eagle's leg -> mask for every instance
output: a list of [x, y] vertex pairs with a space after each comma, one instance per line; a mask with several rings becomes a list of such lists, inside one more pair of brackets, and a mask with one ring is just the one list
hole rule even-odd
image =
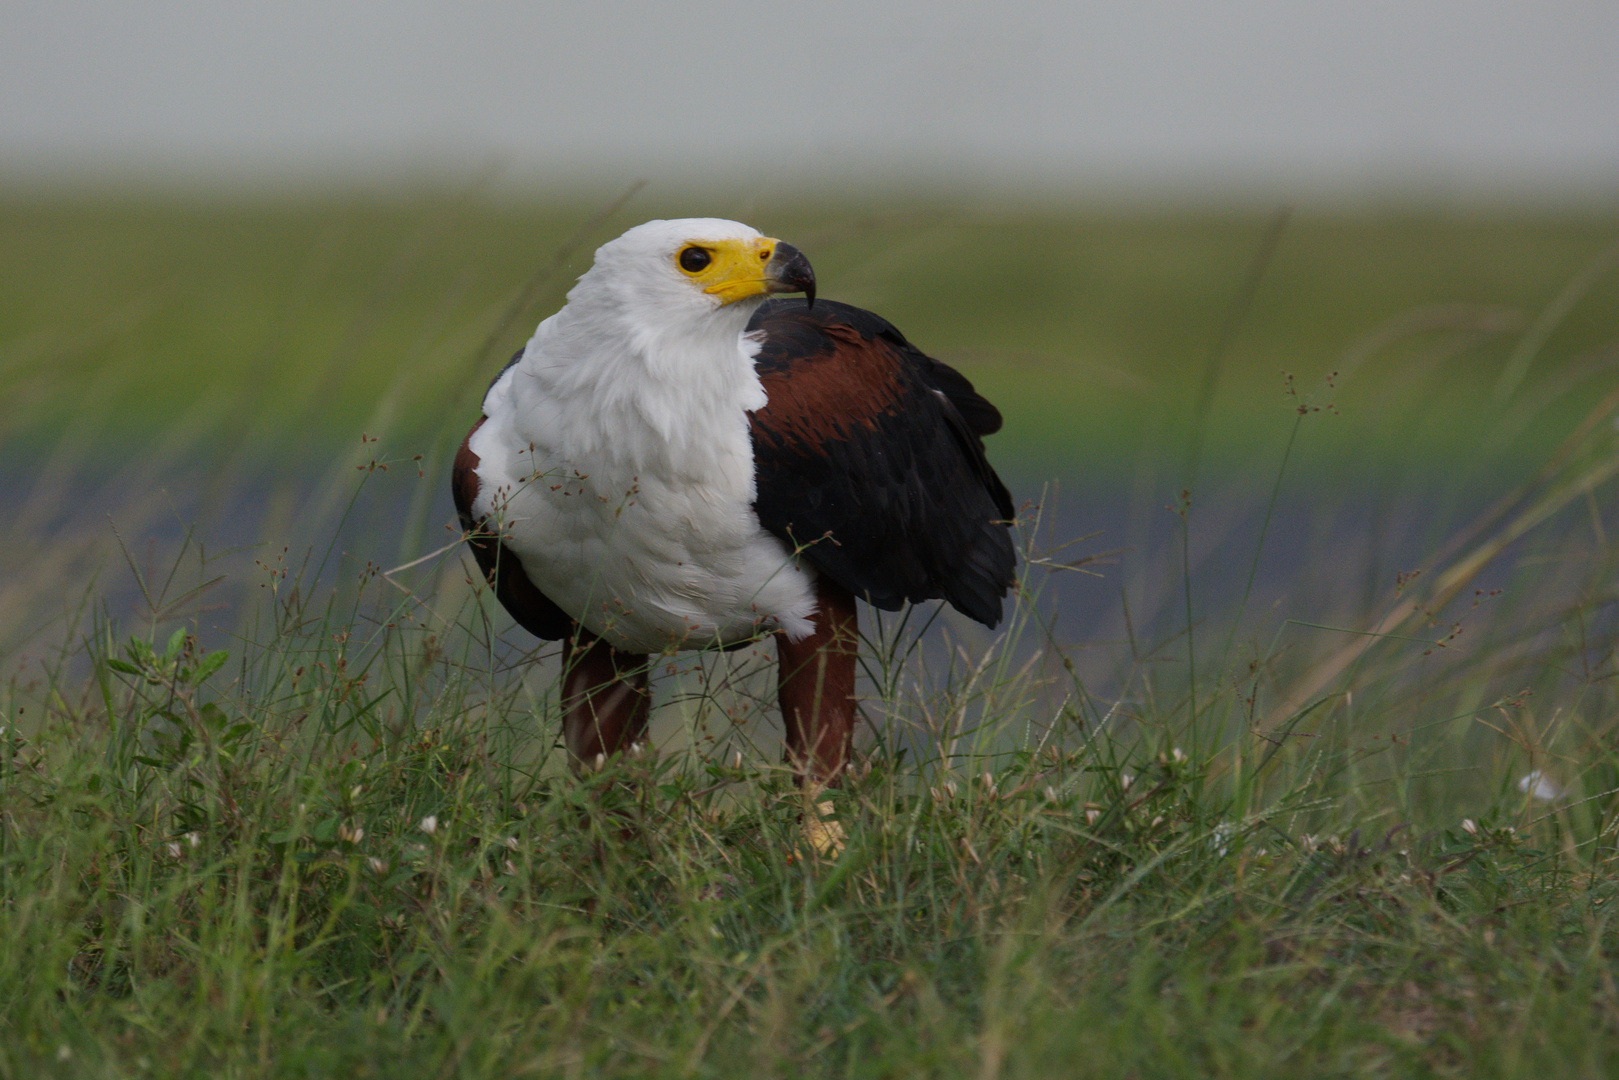
[[607, 757], [631, 747], [645, 735], [650, 709], [648, 658], [644, 655], [619, 651], [580, 627], [575, 637], [563, 640], [563, 680], [562, 689], [564, 742], [574, 771], [598, 767]]
[[803, 790], [805, 833], [812, 847], [823, 854], [834, 854], [843, 847], [843, 831], [837, 821], [830, 819], [832, 804], [819, 799], [824, 789], [837, 785], [850, 759], [855, 716], [854, 692], [858, 644], [857, 614], [853, 594], [823, 576], [816, 583], [818, 610], [813, 620], [816, 630], [796, 643], [777, 633], [779, 672], [778, 698], [785, 728], [787, 760]]

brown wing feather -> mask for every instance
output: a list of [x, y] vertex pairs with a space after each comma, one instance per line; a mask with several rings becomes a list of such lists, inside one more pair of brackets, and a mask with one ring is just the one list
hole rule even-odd
[[976, 394], [967, 378], [917, 350], [890, 324], [869, 312], [833, 302], [770, 301], [749, 324], [763, 339], [754, 363], [769, 402], [750, 416], [756, 474], [756, 509], [762, 525], [794, 547], [823, 574], [879, 608], [894, 609], [905, 603], [939, 598], [992, 627], [1001, 617], [1003, 597], [1014, 579], [1015, 553], [1007, 526], [1013, 512], [1010, 496], [985, 457], [981, 436], [999, 427], [999, 412]]

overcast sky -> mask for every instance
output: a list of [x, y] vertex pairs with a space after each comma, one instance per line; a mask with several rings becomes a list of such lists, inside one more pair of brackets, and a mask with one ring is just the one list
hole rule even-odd
[[1133, 0], [1127, 3], [883, 2], [629, 0], [576, 4], [409, 0], [73, 2], [10, 0], [0, 5], [0, 177], [151, 175], [261, 183], [330, 178], [363, 182], [423, 170], [474, 173], [499, 162], [518, 181], [727, 178], [731, 187], [751, 176], [878, 182], [920, 177], [935, 184], [1094, 185], [1115, 189], [1371, 192], [1392, 185], [1442, 193], [1619, 193], [1619, 1], [1369, 0]]

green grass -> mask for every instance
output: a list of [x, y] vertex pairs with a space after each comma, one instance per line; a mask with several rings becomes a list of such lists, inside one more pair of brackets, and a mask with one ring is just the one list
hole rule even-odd
[[[1287, 226], [1249, 304], [1233, 306], [1267, 223], [1254, 217], [878, 213], [841, 232], [833, 209], [745, 214], [809, 249], [829, 293], [871, 304], [970, 372], [1009, 412], [1007, 452], [1050, 463], [1054, 449], [1178, 473], [1198, 429], [1210, 464], [1240, 465], [1261, 485], [1451, 474], [1504, 497], [1496, 513], [1440, 531], [1419, 574], [1318, 619], [1200, 607], [1162, 638], [1064, 644], [1040, 596], [1062, 563], [1109, 546], [1023, 525], [1030, 560], [1009, 628], [992, 636], [955, 621], [917, 645], [917, 622], [867, 621], [866, 732], [857, 768], [836, 800], [851, 843], [836, 860], [799, 851], [798, 801], [780, 767], [767, 649], [659, 660], [658, 753], [576, 780], [559, 759], [554, 657], [513, 627], [471, 579], [463, 551], [378, 533], [347, 554], [327, 547], [335, 517], [399, 478], [438, 491], [446, 432], [466, 423], [483, 377], [555, 288], [513, 301], [581, 217], [466, 204], [237, 209], [10, 205], [0, 381], [24, 407], [1, 414], [13, 469], [49, 481], [104, 467], [149, 523], [148, 477], [207, 448], [216, 485], [275, 460], [312, 477], [305, 529], [324, 541], [310, 556], [264, 544], [230, 561], [195, 543], [151, 554], [128, 523], [99, 584], [84, 569], [92, 524], [27, 507], [0, 534], [3, 640], [55, 610], [53, 628], [8, 647], [0, 715], [0, 1077], [1020, 1076], [1610, 1076], [1619, 1065], [1619, 937], [1612, 924], [1619, 836], [1619, 556], [1610, 537], [1619, 434], [1613, 427], [1611, 281], [1595, 276], [1581, 304], [1556, 302], [1601, 253], [1603, 222], [1304, 217]], [[1380, 322], [1436, 302], [1512, 307], [1517, 315], [1449, 308], [1412, 319], [1418, 337], [1370, 353], [1326, 411], [1298, 413], [1271, 370], [1311, 387]], [[1097, 564], [1113, 587], [1182, 586], [1180, 565]], [[209, 584], [225, 565], [253, 586], [244, 611], [208, 612]], [[138, 578], [136, 612], [113, 621], [97, 601], [114, 576]], [[354, 431], [384, 432], [394, 472], [373, 471]], [[1197, 490], [1187, 528], [1194, 543], [1219, 513]], [[1480, 573], [1511, 563], [1505, 596], [1477, 595]], [[1241, 580], [1260, 553], [1194, 571]], [[1560, 789], [1549, 801], [1519, 787], [1537, 769]], [[1212, 411], [1188, 421], [1207, 383]]]
[[[255, 630], [211, 653], [183, 626], [122, 637], [103, 627], [72, 652], [92, 665], [87, 679], [58, 664], [11, 685], [6, 711], [0, 896], [0, 1076], [1078, 1075], [1082, 1076], [1607, 1075], [1619, 1061], [1614, 845], [1619, 813], [1613, 644], [1513, 636], [1447, 664], [1430, 659], [1444, 631], [1415, 625], [1375, 643], [1349, 676], [1285, 715], [1272, 712], [1302, 678], [1290, 639], [1206, 682], [1195, 718], [1175, 674], [1143, 665], [1134, 701], [1098, 703], [1056, 663], [1023, 667], [1014, 643], [1037, 631], [1026, 610], [990, 649], [932, 661], [891, 624], [868, 643], [874, 740], [837, 802], [852, 842], [836, 861], [798, 851], [797, 804], [767, 738], [766, 674], [754, 655], [683, 657], [662, 716], [675, 748], [575, 781], [560, 767], [551, 665], [528, 673], [477, 601], [450, 611], [371, 576], [316, 602], [270, 571]], [[1485, 696], [1503, 654], [1534, 649], [1535, 671], [1516, 693]], [[1555, 802], [1536, 801], [1513, 783], [1535, 765], [1569, 789]], [[1601, 605], [1579, 605], [1554, 630], [1569, 635]]]

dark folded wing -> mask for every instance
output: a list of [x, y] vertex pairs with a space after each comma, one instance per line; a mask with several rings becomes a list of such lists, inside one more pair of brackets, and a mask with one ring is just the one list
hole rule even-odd
[[572, 633], [573, 621], [532, 583], [516, 556], [484, 522], [474, 517], [473, 508], [481, 483], [477, 470], [481, 460], [470, 448], [470, 439], [486, 419], [481, 416], [457, 452], [452, 469], [452, 494], [468, 544], [481, 571], [498, 599], [519, 625], [541, 639], [556, 640], [567, 637]]
[[756, 510], [764, 527], [798, 549], [816, 569], [880, 608], [894, 610], [904, 603], [940, 598], [989, 627], [1000, 622], [1003, 595], [1014, 580], [1015, 556], [1008, 525], [1014, 513], [1008, 492], [987, 461], [981, 437], [1000, 428], [1001, 416], [960, 373], [914, 349], [894, 327], [867, 311], [830, 301], [774, 300], [762, 306], [749, 326], [764, 337], [755, 363], [769, 402], [751, 417], [757, 488]]

